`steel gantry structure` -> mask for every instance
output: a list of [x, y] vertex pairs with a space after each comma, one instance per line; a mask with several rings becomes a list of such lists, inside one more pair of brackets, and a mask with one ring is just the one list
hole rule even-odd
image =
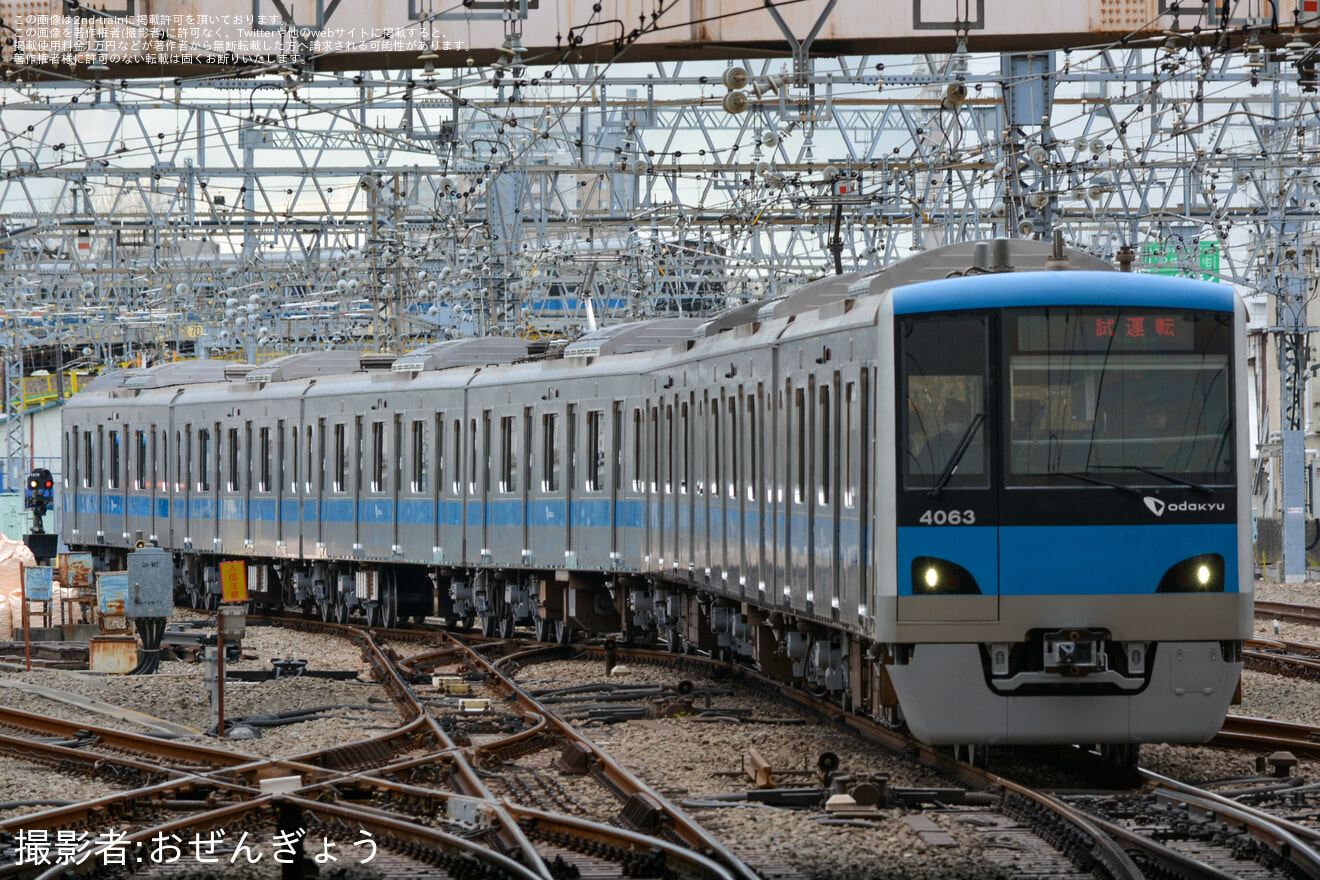
[[[837, 55], [840, 37], [838, 0], [822, 0], [789, 21], [774, 4], [758, 4], [783, 41], [688, 53], [719, 60], [660, 60], [638, 48], [666, 22], [663, 3], [635, 41], [580, 42], [575, 52], [523, 49], [526, 5], [505, 8], [502, 45], [443, 51], [426, 41], [415, 55], [386, 54], [390, 66], [353, 71], [305, 41], [293, 63], [265, 57], [175, 68], [153, 79], [126, 61], [105, 64], [103, 44], [84, 42], [71, 69], [10, 51], [0, 92], [0, 211], [7, 382], [45, 352], [101, 364], [207, 352], [255, 360], [308, 347], [349, 346], [398, 351], [442, 336], [477, 333], [570, 336], [580, 330], [588, 297], [604, 320], [708, 310], [775, 294], [825, 273], [878, 267], [917, 248], [988, 236], [1063, 236], [1102, 257], [1232, 282], [1273, 303], [1280, 406], [1259, 396], [1257, 437], [1280, 445], [1285, 472], [1302, 474], [1316, 234], [1317, 96], [1315, 18], [1298, 3], [1291, 20], [1247, 4], [1163, 3], [1138, 30], [1111, 14], [1117, 33], [1089, 44], [1068, 28], [1031, 37], [1028, 51], [972, 52], [995, 5], [958, 0], [955, 20], [926, 36], [917, 55]], [[1282, 479], [1286, 546], [1300, 560], [1304, 479]], [[9, 461], [23, 457], [12, 394], [7, 393]]]

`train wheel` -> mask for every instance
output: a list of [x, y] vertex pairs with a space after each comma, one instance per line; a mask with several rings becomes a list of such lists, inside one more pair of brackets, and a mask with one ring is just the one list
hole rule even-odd
[[535, 632], [537, 641], [544, 642], [551, 642], [556, 641], [555, 632], [555, 626], [557, 622], [551, 619], [537, 618], [535, 625]]
[[334, 610], [335, 622], [342, 624], [346, 624], [349, 619], [349, 611], [346, 603], [336, 598], [334, 601]]
[[499, 634], [501, 638], [511, 639], [514, 635], [515, 623], [513, 618], [511, 616], [502, 618], [498, 622]]
[[1112, 743], [1100, 745], [1100, 752], [1103, 758], [1123, 769], [1135, 769], [1139, 764], [1140, 743]]
[[200, 589], [193, 584], [189, 584], [186, 588], [186, 595], [189, 607], [196, 609], [202, 608], [203, 601]]
[[325, 622], [330, 622], [334, 616], [333, 599], [326, 599], [320, 600], [316, 603], [320, 619]]
[[202, 606], [204, 610], [213, 611], [217, 609], [219, 596], [208, 589], [204, 593], [202, 599]]
[[380, 620], [380, 625], [386, 628], [394, 628], [398, 623], [398, 588], [393, 576], [387, 576], [381, 588], [380, 601], [377, 612]]

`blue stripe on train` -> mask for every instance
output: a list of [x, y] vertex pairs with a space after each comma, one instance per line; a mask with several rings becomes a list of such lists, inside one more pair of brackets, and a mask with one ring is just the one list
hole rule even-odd
[[1173, 307], [1233, 312], [1234, 294], [1231, 285], [1143, 274], [1093, 271], [1072, 271], [1064, 273], [1042, 272], [1003, 273], [923, 282], [900, 287], [891, 292], [895, 314], [908, 314], [976, 309], [1045, 306], [1132, 306]]
[[[998, 593], [1006, 596], [1152, 594], [1166, 570], [1188, 557], [1211, 553], [1223, 555], [1226, 565], [1225, 593], [1239, 592], [1237, 526], [1233, 524], [1195, 525], [1158, 525], [1129, 526], [988, 526], [904, 527], [897, 529], [898, 594], [913, 595], [910, 573], [913, 558], [930, 555], [962, 565], [975, 577], [984, 595]], [[1114, 579], [1112, 561], [1121, 561], [1125, 577]]]

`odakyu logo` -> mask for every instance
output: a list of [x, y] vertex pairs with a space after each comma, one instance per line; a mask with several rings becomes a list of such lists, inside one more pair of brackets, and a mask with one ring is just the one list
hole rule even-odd
[[1143, 501], [1146, 507], [1157, 517], [1162, 517], [1166, 510], [1171, 513], [1180, 512], [1217, 512], [1226, 510], [1225, 502], [1208, 502], [1204, 503], [1190, 502], [1183, 502], [1168, 504], [1158, 498], [1143, 495]]

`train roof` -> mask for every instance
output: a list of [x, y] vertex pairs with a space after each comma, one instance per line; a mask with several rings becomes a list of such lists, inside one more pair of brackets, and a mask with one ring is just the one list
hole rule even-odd
[[253, 368], [251, 364], [237, 364], [221, 360], [183, 360], [163, 363], [141, 370], [125, 371], [121, 386], [128, 389], [146, 389], [225, 381], [237, 370], [244, 374]]
[[599, 329], [581, 337], [566, 347], [563, 354], [564, 358], [583, 358], [619, 354], [626, 354], [667, 348], [696, 338], [699, 330], [706, 322], [696, 318], [669, 318], [622, 323]]
[[506, 337], [486, 337], [480, 338], [447, 340], [426, 345], [405, 354], [394, 360], [391, 366], [392, 373], [415, 373], [439, 370], [461, 366], [480, 366], [508, 363], [528, 356], [529, 344], [525, 339]]
[[319, 377], [357, 372], [361, 368], [362, 353], [356, 351], [324, 350], [289, 355], [272, 360], [246, 373], [246, 381], [250, 384], [258, 384]]

